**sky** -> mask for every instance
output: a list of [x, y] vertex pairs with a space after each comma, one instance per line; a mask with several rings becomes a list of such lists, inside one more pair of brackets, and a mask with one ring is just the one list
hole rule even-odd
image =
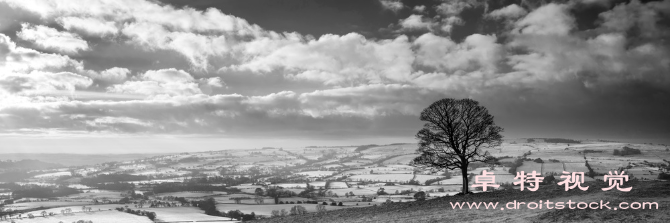
[[345, 145], [415, 142], [414, 136], [423, 125], [417, 115], [431, 103], [443, 98], [473, 98], [489, 109], [506, 138], [557, 137], [580, 139], [608, 139], [670, 144], [670, 1], [575, 0], [571, 1], [398, 0], [160, 0], [0, 0], [0, 153], [27, 152], [54, 153], [60, 152], [101, 153], [197, 151], [270, 146], [295, 147], [314, 145]]

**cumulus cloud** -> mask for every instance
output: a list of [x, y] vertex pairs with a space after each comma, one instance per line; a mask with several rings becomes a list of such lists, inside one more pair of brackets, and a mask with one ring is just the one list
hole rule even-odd
[[437, 36], [431, 33], [427, 33], [416, 39], [414, 43], [417, 47], [416, 56], [416, 63], [434, 68], [442, 72], [468, 71], [483, 70], [494, 72], [503, 55], [503, 48], [500, 44], [496, 43], [496, 37], [477, 34], [470, 35], [461, 43], [456, 43], [447, 37], [443, 37]]
[[5, 74], [0, 76], [0, 88], [7, 94], [32, 95], [37, 95], [48, 94], [59, 91], [65, 91], [73, 94], [76, 88], [87, 88], [92, 84], [92, 80], [90, 78], [69, 72], [64, 72], [54, 73], [48, 72], [34, 71], [28, 74], [16, 73]]
[[[210, 58], [224, 55], [231, 44], [236, 43], [237, 39], [270, 35], [278, 35], [274, 32], [262, 30], [259, 26], [250, 24], [245, 20], [230, 15], [226, 15], [213, 8], [203, 11], [188, 8], [178, 9], [168, 5], [159, 5], [150, 1], [134, 1], [128, 0], [112, 2], [99, 0], [81, 2], [77, 1], [60, 1], [56, 0], [38, 1], [27, 0], [29, 1], [5, 1], [9, 6], [34, 13], [44, 20], [61, 23], [66, 29], [92, 36], [104, 37], [118, 32], [130, 38], [129, 42], [145, 48], [147, 50], [170, 50], [178, 53], [188, 59], [194, 68], [205, 70], [210, 68]], [[79, 12], [88, 12], [84, 16]], [[122, 24], [120, 28], [116, 26]]]
[[514, 4], [512, 4], [507, 6], [493, 11], [487, 14], [488, 17], [499, 19], [503, 18], [510, 19], [515, 19], [523, 16], [527, 14], [527, 11], [523, 8], [518, 5]]
[[429, 19], [424, 19], [424, 15], [418, 15], [414, 14], [412, 15], [411, 15], [407, 18], [400, 21], [399, 24], [403, 29], [412, 30], [417, 30], [428, 29], [431, 27], [432, 23]]
[[567, 35], [575, 26], [575, 19], [569, 14], [567, 5], [563, 5], [551, 3], [534, 10], [515, 24], [515, 32], [519, 32], [525, 34], [537, 34], [541, 35], [548, 34], [552, 34]]
[[646, 38], [657, 38], [670, 36], [670, 31], [667, 30], [667, 25], [660, 25], [657, 21], [661, 19], [661, 15], [670, 16], [670, 5], [667, 1], [659, 2], [651, 2], [644, 4], [636, 0], [626, 4], [619, 4], [612, 9], [599, 15], [603, 19], [602, 28], [609, 31], [622, 32], [627, 32], [637, 28], [641, 37]]
[[85, 34], [91, 36], [105, 37], [106, 36], [112, 36], [117, 34], [119, 30], [118, 29], [113, 21], [108, 21], [100, 20], [96, 18], [86, 17], [62, 17], [58, 18], [58, 22], [67, 30]]
[[33, 71], [44, 71], [57, 72], [62, 71], [79, 72], [84, 70], [83, 63], [79, 61], [74, 60], [69, 57], [64, 55], [44, 53], [29, 48], [19, 47], [7, 36], [3, 34], [0, 34], [0, 66], [0, 71], [6, 73], [16, 72], [25, 73]]
[[272, 48], [265, 52], [256, 51], [257, 45], [247, 45], [247, 52], [257, 54], [251, 60], [233, 68], [243, 70], [248, 70], [256, 72], [267, 72], [277, 69], [286, 69], [291, 77], [299, 79], [318, 81], [331, 85], [370, 83], [385, 83], [388, 79], [401, 82], [406, 79], [412, 68], [413, 55], [408, 38], [400, 35], [397, 39], [377, 41], [368, 40], [360, 34], [351, 33], [343, 36], [333, 35], [325, 35], [317, 39], [303, 41], [296, 40], [277, 48]]
[[80, 37], [78, 35], [66, 32], [62, 32], [50, 27], [39, 25], [33, 25], [22, 23], [22, 30], [16, 35], [21, 39], [32, 42], [37, 46], [43, 49], [54, 50], [54, 51], [66, 54], [75, 54], [81, 51], [85, 51], [89, 49], [88, 43]]
[[382, 5], [382, 7], [388, 10], [390, 10], [394, 12], [398, 12], [400, 10], [404, 8], [404, 4], [399, 0], [379, 0], [379, 1]]
[[107, 91], [113, 93], [138, 94], [152, 96], [177, 96], [202, 94], [202, 92], [195, 81], [195, 79], [188, 73], [182, 70], [172, 69], [150, 70], [145, 73], [134, 80], [127, 81], [121, 84], [110, 86]]
[[151, 70], [146, 72], [142, 77], [142, 79], [147, 80], [165, 83], [178, 82], [190, 82], [195, 79], [188, 73], [182, 70], [178, 70], [173, 68], [169, 68], [171, 69]]
[[424, 5], [418, 5], [414, 7], [413, 10], [413, 11], [418, 13], [422, 13], [426, 10], [426, 6]]
[[89, 77], [96, 79], [112, 83], [119, 83], [124, 81], [130, 75], [131, 71], [127, 68], [113, 67], [100, 72], [93, 72], [89, 73]]

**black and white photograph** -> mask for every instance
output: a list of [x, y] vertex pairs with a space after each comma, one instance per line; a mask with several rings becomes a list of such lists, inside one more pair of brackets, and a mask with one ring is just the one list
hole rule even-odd
[[362, 222], [670, 222], [670, 0], [0, 0], [0, 223], [128, 223], [251, 222], [267, 223]]

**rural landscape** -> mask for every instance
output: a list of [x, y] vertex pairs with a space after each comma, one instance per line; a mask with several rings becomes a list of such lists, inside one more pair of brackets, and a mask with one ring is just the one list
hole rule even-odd
[[[562, 172], [586, 172], [585, 183], [594, 185], [603, 184], [603, 175], [610, 171], [626, 171], [634, 185], [632, 193], [645, 193], [644, 187], [657, 188], [660, 208], [651, 220], [661, 221], [670, 217], [661, 210], [670, 204], [669, 162], [670, 152], [667, 145], [625, 143], [594, 140], [582, 141], [552, 138], [505, 139], [501, 146], [484, 151], [491, 157], [490, 161], [470, 164], [467, 175], [471, 179], [486, 170], [495, 174], [495, 183], [503, 186], [495, 190], [484, 192], [479, 188], [470, 187], [476, 195], [462, 196], [461, 172], [416, 167], [409, 164], [416, 156], [416, 143], [400, 143], [385, 145], [337, 146], [312, 146], [304, 148], [282, 148], [266, 147], [249, 150], [228, 150], [173, 154], [79, 166], [69, 166], [34, 160], [8, 160], [1, 163], [2, 221], [15, 222], [71, 222], [80, 220], [96, 222], [120, 222], [239, 221], [258, 220], [276, 222], [304, 222], [331, 220], [348, 222], [352, 217], [350, 213], [393, 212], [404, 205], [424, 211], [422, 215], [396, 213], [392, 216], [370, 215], [368, 220], [381, 221], [393, 221], [441, 219], [441, 215], [450, 215], [447, 210], [448, 202], [471, 196], [475, 199], [510, 199], [503, 196], [519, 189], [513, 183], [517, 171], [537, 172], [546, 178], [553, 175], [557, 180], [540, 187], [554, 187]], [[525, 210], [522, 215], [526, 221], [538, 221], [555, 212]], [[468, 217], [484, 221], [502, 221], [500, 213], [487, 213], [481, 217]], [[613, 200], [630, 195], [613, 193], [606, 195], [595, 195]], [[579, 194], [566, 192], [553, 196], [579, 199]], [[617, 151], [640, 151], [634, 154], [617, 155]], [[552, 196], [546, 193], [524, 191], [530, 195]], [[449, 217], [455, 219], [468, 214], [460, 213]], [[445, 209], [428, 214], [431, 209]], [[486, 218], [493, 215], [496, 220]]]

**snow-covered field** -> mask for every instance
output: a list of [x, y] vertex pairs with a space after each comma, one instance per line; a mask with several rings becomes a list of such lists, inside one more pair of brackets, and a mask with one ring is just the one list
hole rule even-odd
[[[91, 221], [95, 223], [117, 223], [121, 222], [126, 223], [153, 223], [150, 219], [144, 216], [139, 216], [118, 211], [114, 210], [110, 211], [109, 210], [105, 211], [101, 211], [82, 213], [75, 213], [67, 215], [61, 215], [59, 211], [57, 216], [37, 217], [31, 219], [24, 217], [23, 220], [14, 220], [18, 223], [46, 223], [69, 222], [75, 222], [80, 220]], [[38, 212], [34, 216], [41, 216]], [[47, 212], [51, 212], [48, 209]]]
[[312, 177], [320, 177], [329, 176], [336, 172], [334, 171], [306, 171], [308, 172], [303, 172], [295, 173], [298, 175], [302, 175]]
[[57, 172], [44, 174], [36, 175], [35, 178], [54, 178], [64, 176], [71, 176], [71, 172], [65, 171], [61, 171], [63, 172]]

